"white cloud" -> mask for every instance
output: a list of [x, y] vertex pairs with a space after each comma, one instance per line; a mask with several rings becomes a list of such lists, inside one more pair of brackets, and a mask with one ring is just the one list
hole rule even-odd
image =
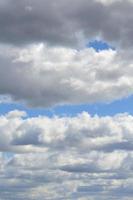
[[133, 81], [132, 77], [133, 73], [132, 67], [132, 61], [128, 61], [124, 58], [122, 58], [121, 53], [113, 50], [106, 50], [98, 53], [91, 49], [83, 49], [79, 51], [71, 48], [49, 47], [42, 44], [38, 45], [34, 45], [26, 48], [13, 48], [1, 47], [0, 82], [0, 95], [6, 95], [16, 101], [24, 102], [29, 105], [33, 106], [44, 107], [66, 104], [78, 104], [100, 102], [108, 102], [125, 97], [133, 93]]
[[22, 111], [15, 110], [8, 113], [4, 116], [2, 115], [0, 118], [0, 123], [1, 139], [0, 146], [1, 150], [4, 148], [8, 150], [9, 147], [20, 148], [20, 146], [25, 148], [26, 146], [33, 145], [33, 147], [38, 147], [43, 148], [46, 150], [53, 149], [65, 151], [70, 148], [71, 148], [77, 151], [79, 148], [82, 153], [88, 151], [99, 150], [105, 152], [112, 152], [116, 150], [131, 151], [132, 149], [132, 141], [133, 137], [132, 130], [133, 116], [126, 114], [120, 114], [113, 117], [100, 117], [96, 116], [92, 117], [85, 112], [75, 117], [63, 117], [61, 118], [56, 116], [52, 118], [40, 116], [33, 118], [24, 118], [26, 113]]
[[[84, 112], [74, 117], [58, 117], [56, 116], [51, 118], [42, 116], [31, 118], [25, 118], [25, 112], [16, 110], [1, 116], [0, 117], [0, 131], [1, 135], [0, 142], [1, 157], [0, 156], [1, 170], [0, 197], [5, 200], [12, 199], [51, 199], [78, 199], [87, 198], [98, 199], [98, 195], [102, 197], [109, 198], [126, 199], [131, 197], [133, 193], [131, 186], [133, 179], [132, 174], [133, 164], [133, 150], [132, 146], [133, 142], [133, 131], [132, 133], [133, 116], [126, 114], [119, 114], [112, 117], [111, 116], [101, 117], [97, 116], [91, 117], [88, 113]], [[14, 154], [7, 156], [4, 152], [7, 151], [14, 152]]]

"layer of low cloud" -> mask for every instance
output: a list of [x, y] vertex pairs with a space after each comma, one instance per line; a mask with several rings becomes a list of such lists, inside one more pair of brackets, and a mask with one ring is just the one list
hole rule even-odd
[[[133, 191], [131, 186], [133, 182], [132, 173], [133, 165], [133, 149], [131, 148], [133, 139], [132, 125], [133, 123], [133, 116], [126, 114], [121, 114], [110, 117], [111, 116], [102, 117], [96, 116], [92, 117], [87, 113], [82, 113], [74, 117], [58, 117], [56, 116], [51, 118], [40, 116], [28, 119], [25, 112], [16, 110], [0, 117], [0, 150], [3, 151], [0, 156], [1, 172], [0, 197], [5, 200], [12, 199], [59, 199], [83, 199], [87, 200], [88, 198], [97, 199], [99, 194], [101, 199], [107, 198], [111, 199], [115, 198], [120, 199], [129, 199], [133, 196]], [[8, 156], [8, 154], [3, 152], [14, 152]]]
[[110, 102], [133, 94], [133, 67], [131, 59], [123, 58], [123, 54], [111, 49], [98, 52], [90, 48], [88, 50], [87, 48], [79, 50], [69, 48], [53, 47], [49, 47], [43, 44], [36, 45], [32, 45], [24, 48], [14, 48], [7, 46], [1, 46], [0, 61], [0, 94], [10, 97], [14, 101], [22, 102], [28, 105], [36, 107], [49, 107], [57, 105], [70, 104], [80, 104], [100, 102]]

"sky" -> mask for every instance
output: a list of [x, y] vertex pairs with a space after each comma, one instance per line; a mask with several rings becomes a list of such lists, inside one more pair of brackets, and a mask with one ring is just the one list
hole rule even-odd
[[133, 0], [62, 0], [0, 0], [0, 200], [108, 200], [133, 200], [133, 111], [132, 107], [133, 97], [133, 29], [132, 25], [133, 17]]

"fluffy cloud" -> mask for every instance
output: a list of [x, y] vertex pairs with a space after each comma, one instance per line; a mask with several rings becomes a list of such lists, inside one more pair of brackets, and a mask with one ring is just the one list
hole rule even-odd
[[47, 42], [48, 44], [57, 45], [74, 46], [83, 42], [90, 38], [99, 37], [118, 45], [128, 46], [132, 44], [132, 39], [133, 29], [132, 27], [133, 15], [132, 11], [133, 7], [133, 1], [126, 1], [122, 0], [118, 1], [109, 1], [93, 0], [88, 1], [86, 0], [73, 0], [73, 3], [69, 0], [54, 0], [56, 1], [48, 0], [37, 0], [39, 1], [33, 0], [18, 1], [16, 0], [1, 0], [0, 3], [0, 41], [5, 43], [18, 44], [23, 44], [41, 42]]
[[[33, 118], [27, 118], [24, 112], [16, 110], [0, 117], [0, 128], [1, 136], [0, 151], [14, 151], [16, 153], [9, 156], [3, 152], [0, 157], [1, 168], [0, 169], [1, 172], [0, 197], [5, 200], [12, 199], [59, 199], [92, 199], [98, 199], [97, 195], [101, 195], [101, 199], [105, 198], [130, 199], [133, 193], [131, 186], [133, 182], [132, 172], [133, 166], [133, 155], [131, 146], [133, 139], [132, 125], [133, 121], [133, 116], [126, 114], [121, 114], [110, 117], [109, 116], [101, 117], [96, 116], [92, 117], [86, 112], [74, 117], [62, 117], [60, 118], [56, 116], [51, 118], [41, 116]], [[120, 145], [125, 143], [127, 145]]]
[[1, 46], [0, 60], [0, 94], [10, 97], [13, 100], [23, 102], [31, 106], [46, 107], [67, 104], [78, 104], [100, 102], [109, 102], [133, 94], [133, 68], [131, 60], [123, 60], [122, 53], [118, 54], [118, 52], [113, 50], [107, 50], [100, 52], [96, 52], [92, 49], [87, 49], [77, 50], [69, 48], [53, 47], [49, 47], [41, 44], [39, 45], [32, 45], [26, 48], [16, 48]]
[[0, 143], [0, 148], [2, 152], [3, 148], [6, 152], [10, 148], [15, 147], [16, 149], [23, 146], [24, 147], [31, 145], [34, 147], [44, 148], [46, 151], [50, 149], [60, 151], [60, 150], [65, 151], [68, 149], [78, 150], [82, 153], [95, 150], [106, 152], [112, 152], [116, 150], [128, 151], [132, 151], [132, 141], [133, 137], [132, 130], [133, 117], [127, 114], [123, 114], [112, 117], [101, 117], [96, 116], [92, 117], [88, 114], [84, 112], [76, 117], [64, 117], [60, 118], [56, 116], [52, 118], [45, 117], [41, 116], [33, 118], [25, 118], [25, 112], [19, 111], [13, 111], [3, 116], [0, 117], [0, 130], [1, 134]]

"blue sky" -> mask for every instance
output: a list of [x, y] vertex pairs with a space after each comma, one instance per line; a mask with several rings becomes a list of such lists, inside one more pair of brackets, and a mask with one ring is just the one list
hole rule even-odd
[[114, 50], [115, 48], [110, 45], [106, 42], [98, 40], [94, 40], [92, 41], [87, 44], [87, 47], [92, 47], [98, 52], [103, 50], [107, 50], [110, 49]]

